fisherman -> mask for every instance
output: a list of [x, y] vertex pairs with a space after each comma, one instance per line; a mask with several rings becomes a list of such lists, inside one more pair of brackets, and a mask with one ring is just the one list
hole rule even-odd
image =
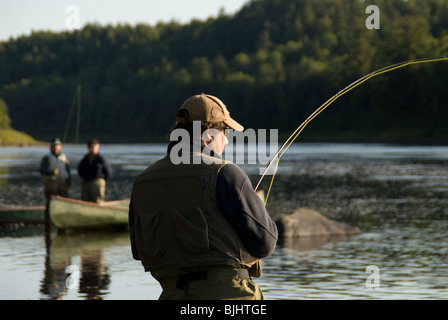
[[63, 153], [61, 153], [62, 149], [62, 144], [60, 138], [56, 138], [50, 141], [50, 153], [43, 157], [40, 164], [39, 171], [42, 174], [45, 192], [45, 197], [48, 205], [51, 195], [57, 195], [65, 197], [68, 197], [68, 191], [71, 187], [71, 181], [70, 164], [67, 156]]
[[[187, 99], [177, 112], [175, 130], [184, 130], [191, 137], [187, 141], [180, 139], [169, 144], [167, 156], [150, 166], [137, 177], [132, 190], [129, 214], [130, 239], [133, 258], [141, 261], [145, 271], [150, 271], [153, 277], [159, 281], [163, 290], [159, 299], [206, 299], [210, 300], [231, 299], [263, 299], [263, 292], [251, 278], [261, 276], [261, 259], [272, 254], [277, 243], [277, 229], [260, 198], [254, 190], [248, 177], [240, 167], [220, 158], [227, 142], [225, 129], [243, 131], [243, 127], [232, 118], [223, 102], [212, 95], [200, 94]], [[190, 160], [177, 164], [179, 154], [186, 151]], [[193, 136], [195, 124], [200, 126], [200, 137]]]
[[81, 161], [78, 166], [78, 171], [79, 175], [82, 179], [81, 194], [81, 200], [98, 203], [104, 202], [106, 199], [106, 182], [112, 173], [112, 168], [104, 156], [99, 153], [100, 145], [98, 139], [89, 139], [87, 143], [88, 152]]

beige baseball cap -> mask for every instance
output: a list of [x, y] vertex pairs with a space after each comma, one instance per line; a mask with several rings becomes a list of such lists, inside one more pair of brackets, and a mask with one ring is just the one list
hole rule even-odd
[[[182, 105], [179, 110], [184, 109], [188, 111], [189, 117], [187, 121], [199, 121], [208, 122], [212, 123], [223, 122], [232, 129], [239, 131], [243, 131], [244, 127], [230, 117], [230, 113], [225, 105], [221, 100], [214, 96], [202, 93], [201, 94], [195, 95], [186, 100]], [[185, 122], [186, 120], [183, 118], [177, 117], [177, 122]]]

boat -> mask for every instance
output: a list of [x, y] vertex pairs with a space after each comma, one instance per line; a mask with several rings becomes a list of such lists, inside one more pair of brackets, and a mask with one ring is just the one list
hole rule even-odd
[[44, 223], [45, 219], [45, 214], [44, 216], [45, 209], [45, 205], [33, 205], [29, 206], [23, 205], [7, 205], [5, 206], [0, 206], [0, 224], [18, 223], [31, 224], [37, 224]]
[[110, 227], [123, 227], [128, 225], [128, 214], [130, 199], [126, 199], [114, 201], [109, 201], [101, 203], [96, 203], [56, 196], [52, 196], [49, 205], [49, 215], [52, 222], [58, 229], [98, 229]]

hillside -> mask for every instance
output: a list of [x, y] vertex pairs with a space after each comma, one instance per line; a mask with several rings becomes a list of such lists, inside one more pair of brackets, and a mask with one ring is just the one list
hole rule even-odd
[[[147, 142], [165, 140], [173, 124], [175, 111], [185, 99], [193, 94], [204, 92], [217, 95], [228, 105], [232, 115], [248, 128], [275, 128], [286, 136], [320, 105], [338, 91], [361, 76], [384, 66], [410, 59], [448, 55], [448, 0], [379, 0], [374, 2], [381, 10], [381, 28], [370, 30], [365, 27], [367, 3], [355, 0], [262, 0], [248, 2], [238, 13], [185, 24], [173, 22], [154, 25], [87, 25], [80, 31], [59, 33], [39, 32], [0, 43], [0, 96], [7, 102], [14, 128], [28, 133], [40, 140], [62, 135], [67, 125], [70, 130], [69, 141], [74, 139], [75, 117], [69, 118], [77, 84], [82, 88], [80, 132], [82, 139], [94, 136], [105, 142]], [[337, 101], [303, 132], [301, 141], [343, 141], [448, 143], [448, 89], [448, 63], [433, 63], [405, 68], [371, 80]]]
[[8, 107], [5, 101], [0, 97], [0, 146], [21, 145], [35, 145], [40, 143], [33, 138], [27, 134], [20, 132], [16, 130], [11, 127], [11, 119], [10, 119]]
[[6, 146], [17, 145], [26, 146], [42, 144], [43, 143], [36, 140], [32, 137], [25, 133], [12, 129], [0, 129], [0, 146]]

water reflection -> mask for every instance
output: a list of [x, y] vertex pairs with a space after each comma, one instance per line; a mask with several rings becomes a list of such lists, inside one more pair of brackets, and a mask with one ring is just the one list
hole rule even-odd
[[[332, 219], [358, 227], [364, 232], [360, 235], [344, 239], [315, 237], [297, 239], [280, 243], [273, 255], [263, 261], [263, 275], [258, 281], [268, 299], [448, 299], [448, 147], [410, 147], [363, 145], [316, 145], [299, 143], [289, 149], [282, 161], [267, 204], [269, 212], [276, 218], [299, 207], [311, 208]], [[159, 284], [131, 256], [127, 233], [91, 233], [54, 235], [45, 243], [42, 227], [2, 230], [0, 225], [0, 299], [157, 299], [161, 291]], [[49, 150], [46, 146], [41, 148], [0, 148], [0, 204], [42, 204], [44, 200], [41, 178], [36, 169], [41, 157]], [[114, 167], [114, 175], [108, 185], [108, 198], [112, 200], [129, 196], [135, 176], [145, 167], [164, 155], [167, 146], [137, 145], [103, 145], [102, 149]], [[377, 290], [367, 290], [365, 285], [367, 265], [377, 265], [381, 272], [381, 287]], [[80, 271], [79, 289], [66, 289], [68, 265], [77, 265]], [[77, 162], [85, 152], [85, 146], [64, 145], [64, 149], [75, 167]], [[76, 179], [71, 194], [76, 199], [81, 193]], [[251, 179], [255, 183], [259, 179], [257, 167]], [[261, 187], [266, 190], [270, 181], [268, 176]]]
[[318, 250], [324, 245], [328, 243], [335, 243], [347, 240], [353, 237], [353, 235], [334, 235], [328, 234], [326, 235], [316, 235], [300, 237], [284, 237], [278, 240], [278, 244], [280, 247], [297, 251], [307, 251]]
[[67, 273], [67, 267], [73, 265], [80, 271], [78, 280], [75, 276], [75, 281], [80, 280], [74, 285], [78, 288], [78, 296], [88, 300], [95, 300], [102, 299], [107, 295], [111, 279], [108, 269], [104, 261], [105, 260], [104, 251], [108, 248], [113, 246], [126, 247], [130, 246], [127, 233], [88, 232], [84, 233], [67, 233], [54, 236], [47, 234], [46, 239], [47, 246], [44, 277], [42, 281], [40, 291], [45, 299], [60, 299], [67, 294], [68, 288], [67, 278], [74, 274]]
[[[423, 225], [394, 226], [379, 226], [369, 232], [339, 241], [326, 243], [315, 249], [301, 251], [290, 247], [278, 247], [272, 256], [264, 261], [264, 276], [259, 282], [269, 299], [448, 299], [448, 239], [447, 235], [448, 220], [439, 221]], [[366, 266], [376, 266], [380, 272], [380, 287], [373, 290], [366, 287], [367, 276], [371, 273], [366, 273]]]

